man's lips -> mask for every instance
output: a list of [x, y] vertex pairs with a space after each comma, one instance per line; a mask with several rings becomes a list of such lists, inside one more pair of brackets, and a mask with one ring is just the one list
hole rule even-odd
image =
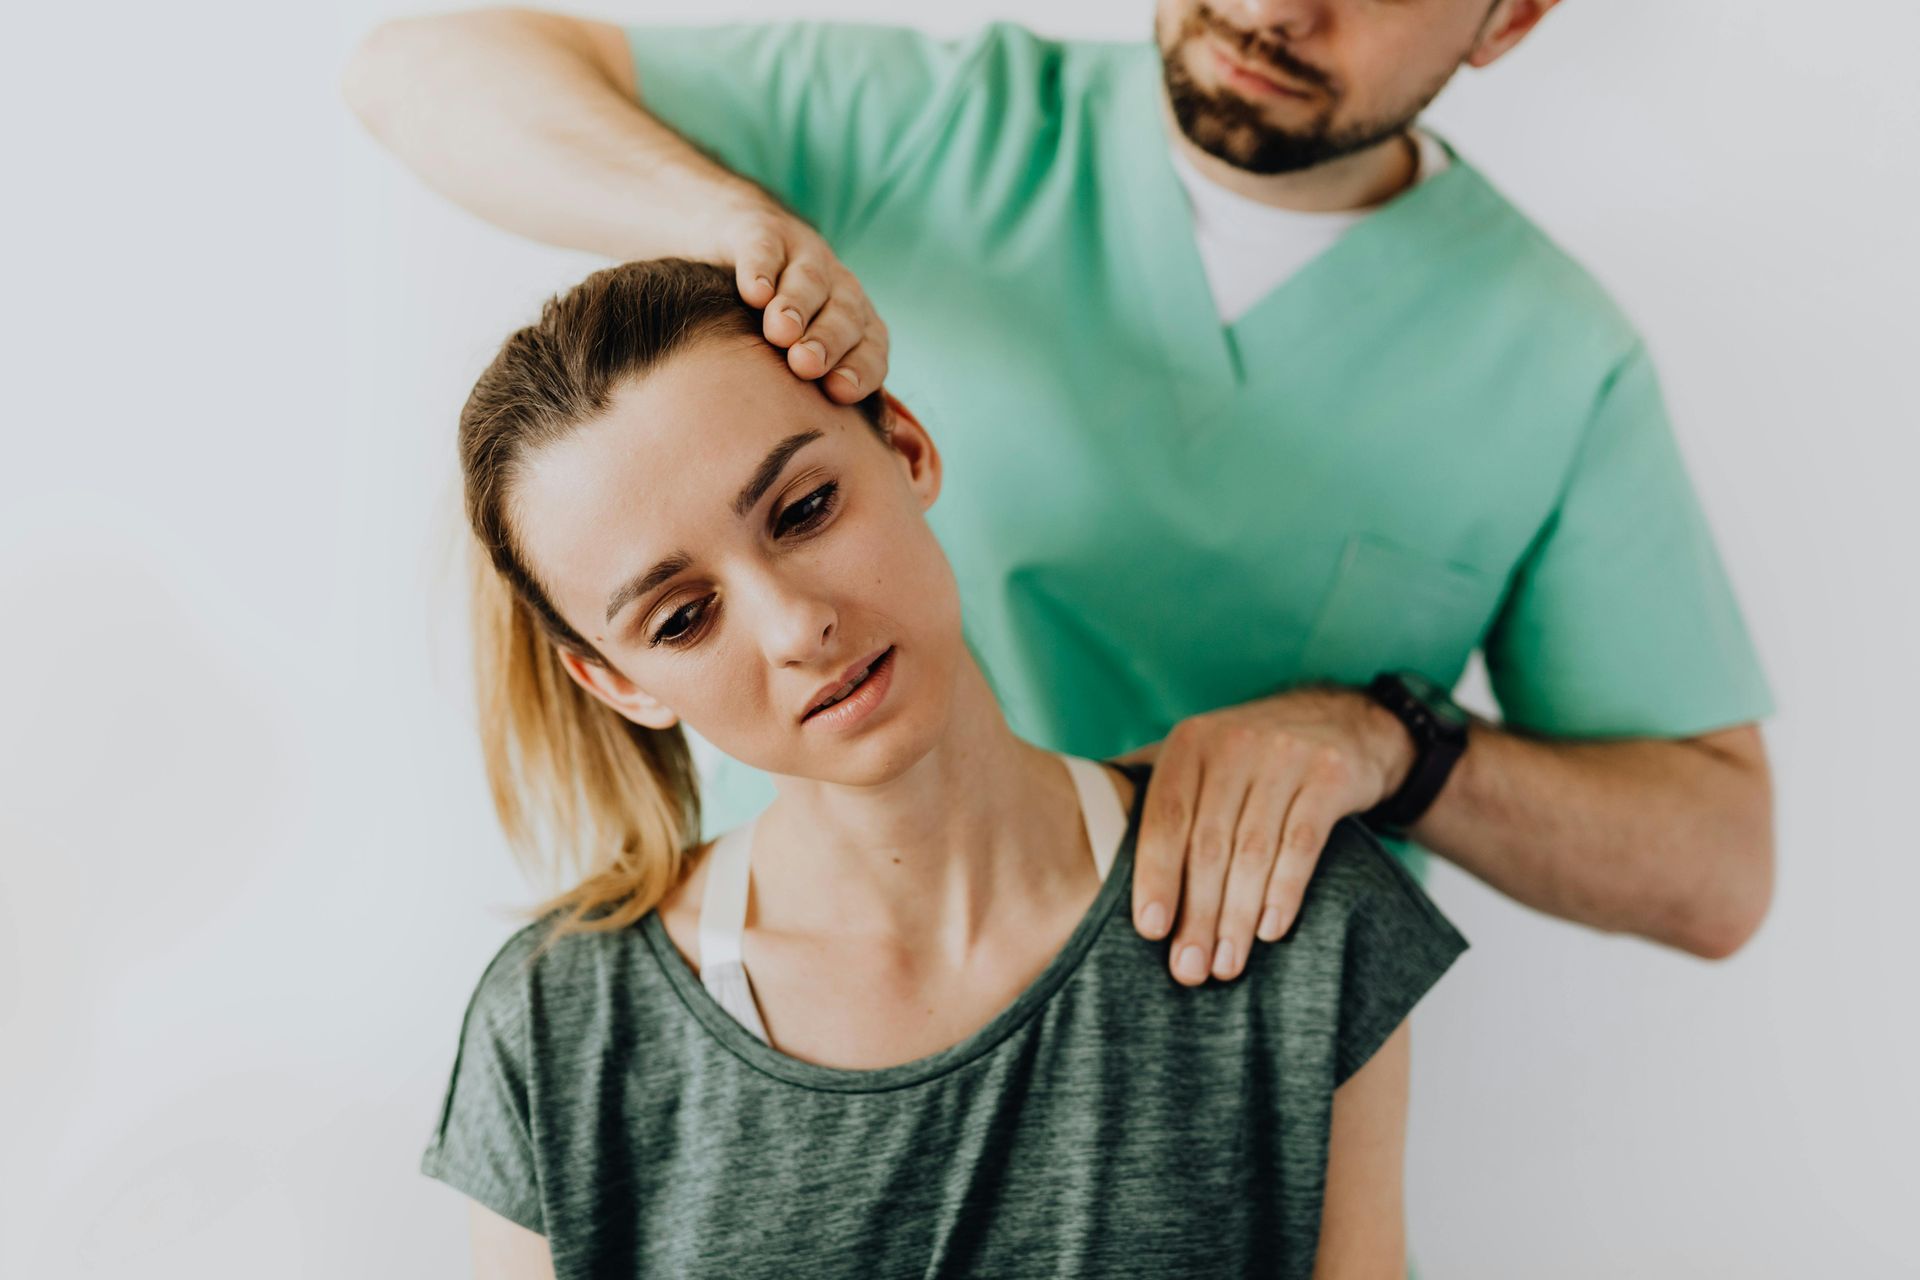
[[1209, 40], [1209, 47], [1218, 69], [1232, 81], [1255, 90], [1290, 97], [1303, 98], [1312, 96], [1313, 90], [1307, 86], [1290, 84], [1277, 79], [1272, 71], [1251, 66], [1231, 53], [1217, 40]]

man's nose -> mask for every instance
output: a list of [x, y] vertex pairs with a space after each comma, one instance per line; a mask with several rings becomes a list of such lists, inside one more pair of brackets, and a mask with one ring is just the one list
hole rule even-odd
[[1328, 18], [1329, 0], [1216, 0], [1210, 7], [1224, 19], [1247, 32], [1294, 41], [1304, 40], [1322, 28]]

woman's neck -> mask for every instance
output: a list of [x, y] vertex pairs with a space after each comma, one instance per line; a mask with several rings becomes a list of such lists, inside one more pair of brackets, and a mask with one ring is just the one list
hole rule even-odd
[[935, 748], [899, 776], [881, 785], [860, 787], [781, 777], [778, 797], [757, 822], [753, 926], [795, 932], [877, 936], [910, 948], [965, 953], [982, 934], [984, 923], [1010, 896], [1026, 910], [1059, 895], [1082, 894], [1095, 875], [1081, 832], [1077, 796], [1071, 777], [1053, 755], [1013, 734], [975, 662], [963, 660], [947, 731]]

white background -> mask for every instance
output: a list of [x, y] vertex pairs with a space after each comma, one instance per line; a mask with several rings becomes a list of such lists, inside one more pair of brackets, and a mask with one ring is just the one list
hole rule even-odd
[[[517, 242], [437, 200], [362, 134], [337, 95], [338, 72], [355, 37], [400, 5], [53, 5], [10, 16], [0, 91], [7, 141], [4, 449], [0, 456], [0, 1274], [23, 1277], [461, 1276], [467, 1267], [459, 1197], [414, 1172], [446, 1080], [464, 998], [526, 893], [492, 824], [470, 721], [454, 543], [453, 415], [497, 340], [597, 261]], [[1920, 713], [1913, 207], [1916, 9], [1894, 2], [1815, 6], [1776, 0], [1569, 0], [1508, 63], [1458, 80], [1429, 118], [1614, 290], [1651, 339], [1683, 441], [1783, 707], [1768, 729], [1779, 781], [1779, 878], [1773, 915], [1748, 949], [1719, 965], [1543, 919], [1440, 863], [1429, 887], [1474, 948], [1418, 1012], [1408, 1179], [1410, 1239], [1425, 1278], [1920, 1275], [1914, 899], [1920, 888]], [[1143, 35], [1146, 4], [975, 2], [925, 11], [946, 32], [1004, 15], [1059, 34]], [[792, 13], [792, 6], [705, 1], [601, 11], [628, 20]], [[821, 14], [900, 19], [902, 5], [838, 1]]]

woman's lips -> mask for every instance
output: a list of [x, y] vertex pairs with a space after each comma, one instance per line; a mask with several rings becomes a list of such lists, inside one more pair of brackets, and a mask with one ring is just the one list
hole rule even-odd
[[852, 686], [869, 672], [872, 666], [878, 662], [890, 646], [871, 651], [844, 669], [838, 679], [818, 689], [810, 701], [807, 711], [803, 713], [802, 719], [829, 702], [849, 692]]
[[881, 704], [888, 692], [895, 663], [895, 649], [890, 645], [868, 669], [865, 677], [847, 696], [827, 707], [809, 712], [802, 720], [803, 725], [831, 730], [845, 730], [863, 721]]

